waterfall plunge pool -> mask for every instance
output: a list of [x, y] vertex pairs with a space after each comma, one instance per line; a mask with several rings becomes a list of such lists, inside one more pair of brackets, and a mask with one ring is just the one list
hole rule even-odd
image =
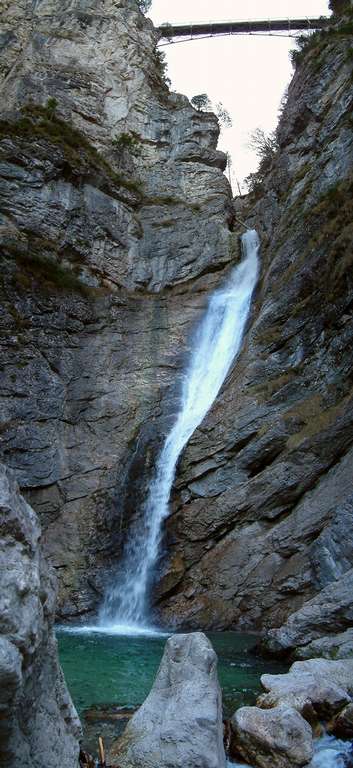
[[[97, 750], [98, 736], [102, 736], [107, 747], [121, 734], [125, 727], [129, 713], [143, 702], [151, 689], [165, 646], [166, 636], [153, 631], [148, 634], [112, 634], [94, 631], [88, 627], [57, 629], [57, 635], [60, 659], [73, 700], [81, 718], [84, 731], [84, 747], [94, 755]], [[257, 636], [230, 632], [213, 632], [207, 634], [218, 656], [218, 672], [223, 698], [224, 716], [228, 717], [240, 706], [253, 705], [261, 689], [260, 678], [263, 673], [279, 674], [287, 671], [287, 667], [281, 662], [255, 656], [252, 651], [257, 641]], [[346, 768], [352, 764], [352, 743], [339, 741], [331, 736], [324, 736], [315, 742], [315, 755], [310, 768]], [[228, 763], [228, 768], [252, 768], [239, 763]]]
[[[90, 631], [88, 627], [83, 631], [79, 628], [57, 629], [57, 635], [60, 659], [72, 698], [81, 718], [84, 730], [84, 747], [94, 754], [96, 750], [98, 736], [102, 735], [107, 746], [120, 735], [127, 721], [123, 710], [141, 705], [151, 689], [164, 649], [167, 635], [121, 635]], [[261, 689], [260, 678], [263, 673], [277, 674], [288, 670], [282, 663], [257, 657], [251, 652], [257, 641], [257, 636], [230, 632], [213, 632], [207, 634], [218, 656], [218, 673], [223, 695], [224, 714], [227, 718], [240, 706], [253, 704]]]

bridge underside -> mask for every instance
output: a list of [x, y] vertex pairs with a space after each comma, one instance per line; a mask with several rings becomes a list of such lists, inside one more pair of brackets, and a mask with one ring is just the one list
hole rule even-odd
[[181, 38], [185, 37], [190, 38], [202, 36], [265, 33], [287, 32], [289, 34], [300, 31], [307, 31], [321, 29], [325, 28], [329, 24], [330, 19], [326, 17], [318, 18], [284, 19], [265, 19], [265, 20], [210, 22], [197, 24], [179, 24], [181, 25], [167, 24], [161, 25], [158, 29], [161, 37], [170, 41], [174, 38]]

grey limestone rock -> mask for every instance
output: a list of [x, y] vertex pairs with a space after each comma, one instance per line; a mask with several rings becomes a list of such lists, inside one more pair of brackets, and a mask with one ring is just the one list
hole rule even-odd
[[57, 647], [53, 629], [56, 591], [52, 572], [40, 552], [40, 529], [34, 512], [20, 495], [12, 473], [0, 464], [0, 716], [0, 746], [1, 762], [13, 768], [75, 768], [78, 764], [80, 724], [66, 687], [58, 660]]
[[[225, 156], [217, 150], [219, 126], [215, 115], [195, 111], [187, 98], [170, 92], [164, 82], [156, 48], [157, 36], [150, 21], [139, 12], [136, 0], [48, 0], [16, 2], [0, 1], [0, 85], [1, 107], [0, 152], [0, 239], [2, 259], [0, 342], [3, 365], [0, 377], [1, 456], [14, 470], [22, 491], [41, 518], [44, 547], [59, 576], [59, 614], [63, 618], [91, 616], [101, 601], [105, 583], [117, 569], [128, 530], [139, 510], [162, 438], [176, 411], [181, 371], [193, 329], [206, 305], [208, 294], [238, 258], [237, 244], [229, 228], [233, 217], [230, 187], [223, 172]], [[134, 135], [139, 151], [135, 154], [119, 146], [119, 136]], [[48, 121], [48, 99], [55, 100], [56, 106]]]
[[297, 646], [295, 650], [295, 657], [299, 659], [308, 659], [318, 657], [318, 656], [330, 659], [336, 659], [353, 658], [353, 629], [349, 629], [343, 632], [334, 633], [330, 635], [325, 634], [317, 639], [310, 642], [303, 646]]
[[311, 659], [307, 661], [298, 661], [292, 665], [288, 674], [280, 675], [262, 675], [261, 682], [267, 693], [261, 695], [258, 700], [258, 705], [265, 708], [270, 708], [284, 703], [296, 709], [305, 716], [316, 713], [317, 717], [326, 720], [336, 714], [344, 707], [351, 702], [353, 691], [353, 660], [341, 660]]
[[[353, 512], [353, 408], [351, 375], [353, 330], [353, 290], [351, 260], [353, 238], [352, 205], [353, 141], [351, 129], [347, 129], [353, 103], [349, 34], [342, 34], [339, 40], [324, 36], [304, 54], [290, 85], [278, 133], [279, 147], [268, 173], [259, 188], [247, 198], [236, 201], [235, 214], [257, 229], [261, 238], [261, 276], [241, 354], [214, 405], [186, 448], [178, 468], [173, 495], [172, 514], [167, 523], [167, 544], [158, 594], [160, 612], [166, 622], [187, 627], [272, 629], [284, 626], [275, 636], [293, 635], [292, 648], [322, 637], [345, 631], [352, 623], [352, 590], [348, 585], [353, 564], [352, 530]], [[172, 580], [175, 553], [184, 564]], [[302, 631], [291, 622], [290, 615], [302, 616]]]
[[217, 657], [208, 639], [201, 633], [193, 633], [185, 635], [174, 635], [167, 642], [163, 658], [151, 691], [144, 703], [130, 721], [121, 739], [112, 747], [110, 756], [111, 760], [123, 768], [197, 768], [225, 768], [226, 763], [223, 745], [223, 732], [221, 695], [217, 674]]
[[[350, 597], [345, 585], [352, 567], [353, 448], [352, 350], [353, 346], [352, 223], [353, 140], [350, 121], [353, 101], [349, 34], [323, 37], [306, 53], [294, 77], [279, 128], [279, 149], [260, 190], [231, 206], [230, 189], [224, 174], [224, 154], [217, 152], [218, 124], [214, 115], [194, 111], [186, 98], [167, 91], [156, 52], [156, 34], [133, 0], [103, 0], [98, 11], [94, 0], [45, 0], [16, 3], [2, 0], [0, 86], [2, 113], [0, 152], [1, 175], [2, 311], [0, 322], [2, 455], [42, 520], [44, 545], [60, 576], [59, 614], [67, 619], [92, 615], [113, 572], [118, 579], [122, 548], [139, 513], [160, 445], [177, 409], [181, 373], [190, 348], [193, 330], [212, 291], [239, 257], [233, 213], [258, 229], [261, 239], [261, 275], [241, 353], [212, 409], [190, 441], [179, 463], [154, 597], [158, 615], [168, 626], [268, 629], [276, 628], [288, 651], [347, 630], [351, 624]], [[141, 151], [136, 155], [120, 148], [119, 137], [132, 132]], [[36, 106], [28, 127], [21, 122], [30, 98]], [[44, 130], [42, 119], [52, 98], [58, 103]]]
[[[331, 636], [333, 647], [335, 634], [339, 635], [336, 647], [346, 643], [351, 635], [349, 631], [348, 639], [343, 631], [353, 623], [353, 569], [351, 568], [340, 578], [330, 584], [322, 590], [311, 600], [307, 602], [296, 612], [290, 615], [285, 624], [278, 629], [269, 630], [264, 640], [264, 647], [271, 652], [288, 652], [307, 646], [311, 650], [317, 646], [313, 645], [317, 640], [325, 647], [325, 636]], [[351, 655], [351, 647], [348, 643], [347, 655]], [[330, 643], [327, 650], [329, 655]]]
[[313, 739], [311, 727], [295, 709], [288, 705], [281, 705], [269, 710], [262, 710], [257, 707], [243, 707], [236, 711], [231, 720], [231, 746], [234, 753], [239, 755], [252, 765], [262, 768], [293, 768], [307, 766], [313, 755]]

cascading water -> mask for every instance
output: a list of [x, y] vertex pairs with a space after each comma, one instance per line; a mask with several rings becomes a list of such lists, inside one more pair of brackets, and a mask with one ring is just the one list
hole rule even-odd
[[183, 377], [180, 410], [174, 425], [167, 437], [157, 463], [155, 474], [150, 486], [144, 510], [143, 522], [132, 531], [125, 550], [123, 566], [124, 574], [119, 583], [112, 586], [108, 592], [100, 616], [100, 622], [103, 627], [121, 626], [121, 631], [147, 626], [148, 620], [148, 589], [152, 572], [158, 557], [163, 520], [167, 517], [169, 499], [178, 460], [191, 435], [202, 421], [212, 405], [240, 348], [258, 272], [259, 239], [255, 230], [245, 232], [242, 238], [243, 260], [233, 271], [226, 285], [215, 292], [211, 298], [205, 315], [196, 333], [188, 367]]

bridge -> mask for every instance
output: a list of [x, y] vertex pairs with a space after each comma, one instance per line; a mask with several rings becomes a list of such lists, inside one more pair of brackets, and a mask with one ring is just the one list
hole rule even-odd
[[301, 31], [313, 31], [326, 28], [331, 21], [330, 17], [306, 17], [298, 19], [274, 19], [252, 20], [225, 21], [194, 23], [172, 24], [167, 23], [159, 26], [158, 29], [161, 38], [165, 41], [162, 45], [166, 45], [174, 42], [174, 38], [178, 38], [177, 42], [181, 42], [186, 38], [190, 40], [197, 38], [232, 35], [244, 35], [261, 34], [272, 35], [281, 34], [281, 36], [292, 36]]

